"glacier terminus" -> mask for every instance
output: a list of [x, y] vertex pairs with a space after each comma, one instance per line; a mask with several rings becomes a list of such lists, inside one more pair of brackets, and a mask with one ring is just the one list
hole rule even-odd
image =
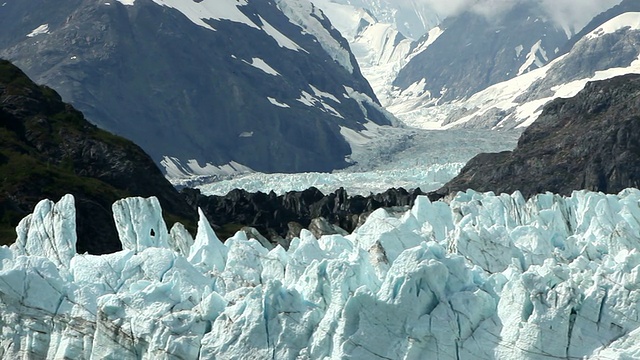
[[640, 190], [627, 189], [614, 196], [578, 190], [568, 197], [545, 193], [526, 200], [518, 192], [507, 194], [460, 192], [446, 202], [420, 197], [408, 212], [393, 215], [381, 208], [370, 215], [365, 224], [348, 236], [332, 235], [317, 239], [305, 229], [287, 250], [279, 246], [269, 251], [242, 231], [221, 243], [201, 212], [195, 240], [179, 223], [167, 230], [156, 198], [126, 198], [113, 204], [115, 222], [124, 251], [100, 256], [75, 253], [75, 199], [69, 194], [56, 203], [44, 199], [18, 226], [16, 244], [0, 249], [0, 358], [42, 359], [460, 359], [637, 358], [640, 354], [639, 308], [640, 284]]

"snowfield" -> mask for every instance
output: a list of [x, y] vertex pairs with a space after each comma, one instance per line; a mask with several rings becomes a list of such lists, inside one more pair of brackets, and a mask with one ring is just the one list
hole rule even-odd
[[240, 231], [223, 244], [214, 234], [202, 213], [195, 240], [179, 224], [167, 231], [157, 199], [129, 198], [113, 204], [114, 216], [124, 250], [114, 254], [97, 256], [75, 254], [75, 212], [73, 196], [67, 195], [56, 204], [43, 200], [18, 227], [18, 241], [10, 248], [0, 247], [0, 356], [4, 358], [72, 359], [348, 359], [525, 359], [578, 358], [627, 359], [640, 357], [640, 190], [630, 188], [614, 196], [582, 191], [563, 197], [548, 193], [526, 200], [519, 194], [459, 193], [449, 202], [432, 202], [420, 196], [412, 210], [396, 217], [379, 208], [359, 229], [347, 236], [332, 235], [316, 239], [306, 230], [285, 249], [278, 247], [269, 251]]

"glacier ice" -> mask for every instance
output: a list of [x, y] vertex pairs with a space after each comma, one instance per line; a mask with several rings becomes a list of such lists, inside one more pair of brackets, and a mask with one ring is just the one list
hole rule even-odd
[[360, 359], [456, 359], [639, 358], [640, 349], [640, 189], [627, 189], [616, 195], [579, 191], [567, 197], [547, 193], [525, 200], [519, 192], [511, 194], [460, 192], [447, 202], [432, 202], [420, 196], [411, 210], [399, 215], [379, 208], [353, 234], [317, 237], [304, 229], [287, 250], [279, 246], [269, 250], [240, 231], [223, 243], [216, 236], [201, 211], [195, 240], [180, 224], [167, 231], [157, 199], [127, 198], [114, 204], [114, 215], [124, 250], [108, 255], [75, 254], [75, 208], [70, 194], [56, 203], [44, 199], [17, 227], [18, 239], [13, 246], [0, 248], [0, 358], [68, 359]]

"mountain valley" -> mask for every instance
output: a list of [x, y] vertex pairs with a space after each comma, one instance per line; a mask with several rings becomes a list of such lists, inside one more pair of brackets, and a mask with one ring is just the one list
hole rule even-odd
[[495, 1], [491, 0], [4, 0], [0, 6], [0, 59], [0, 98], [0, 242], [0, 316], [0, 359], [375, 359], [632, 359], [640, 357], [640, 44], [640, 3], [636, 0]]

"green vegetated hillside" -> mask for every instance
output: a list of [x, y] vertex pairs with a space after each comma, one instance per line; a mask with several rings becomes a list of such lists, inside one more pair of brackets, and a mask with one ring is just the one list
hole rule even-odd
[[162, 204], [168, 225], [178, 220], [189, 225], [195, 221], [195, 213], [174, 188], [167, 182], [148, 155], [132, 142], [104, 131], [86, 121], [83, 115], [68, 104], [63, 103], [59, 95], [52, 89], [34, 84], [22, 71], [7, 61], [0, 59], [0, 244], [8, 244], [16, 240], [15, 227], [22, 218], [33, 210], [34, 205], [44, 197], [56, 201], [65, 194], [70, 193], [75, 196], [77, 210], [78, 252], [105, 253], [120, 249], [110, 207], [114, 201], [127, 196], [157, 196]]

